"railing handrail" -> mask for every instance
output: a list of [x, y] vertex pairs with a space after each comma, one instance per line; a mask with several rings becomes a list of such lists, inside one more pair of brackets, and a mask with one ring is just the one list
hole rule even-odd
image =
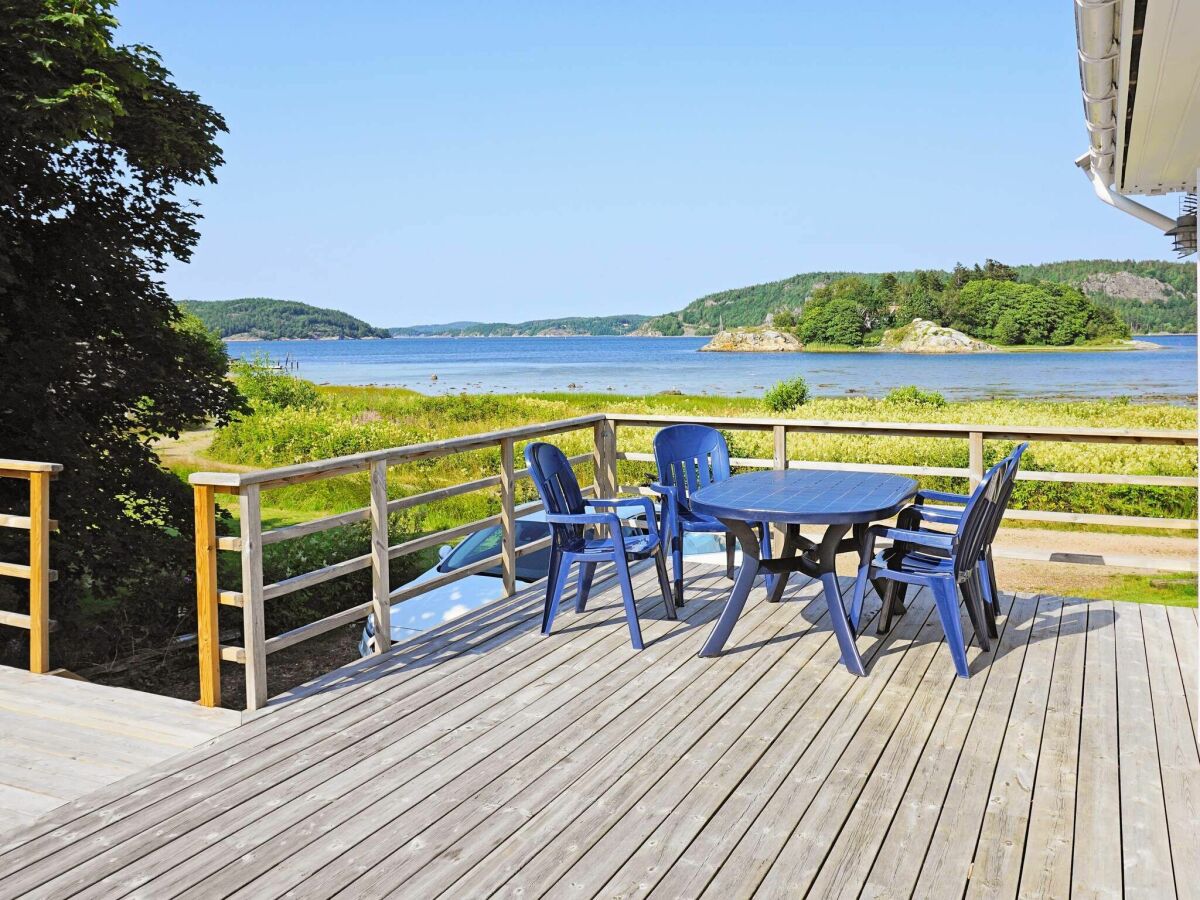
[[40, 473], [59, 474], [63, 469], [63, 465], [58, 463], [22, 460], [0, 458], [0, 477], [21, 477], [17, 475], [11, 475], [7, 473]]
[[211, 486], [219, 490], [257, 485], [267, 488], [367, 470], [373, 462], [382, 462], [391, 465], [501, 445], [504, 440], [520, 440], [577, 430], [604, 420], [606, 415], [599, 413], [442, 440], [389, 448], [281, 467], [258, 469], [247, 472], [197, 472], [189, 475], [189, 484]]
[[[499, 564], [505, 596], [516, 592], [516, 558], [545, 544], [515, 546], [515, 521], [541, 507], [538, 503], [515, 505], [515, 484], [530, 474], [514, 465], [515, 443], [592, 427], [592, 452], [569, 457], [573, 465], [592, 460], [596, 482], [585, 491], [605, 496], [644, 488], [618, 483], [617, 461], [652, 462], [650, 453], [617, 450], [617, 427], [650, 428], [679, 423], [700, 423], [731, 430], [772, 432], [773, 458], [736, 458], [738, 467], [801, 468], [825, 466], [965, 478], [975, 485], [984, 473], [984, 440], [1021, 440], [1173, 446], [1197, 445], [1197, 431], [993, 424], [808, 420], [789, 418], [597, 413], [287, 466], [237, 473], [199, 472], [188, 476], [196, 496], [198, 631], [201, 662], [201, 703], [219, 704], [219, 661], [230, 660], [246, 666], [248, 708], [257, 709], [266, 703], [266, 655], [373, 613], [381, 623], [389, 617], [391, 604]], [[967, 440], [968, 464], [965, 468], [790, 460], [788, 436], [809, 433]], [[261, 527], [260, 493], [264, 489], [370, 471], [371, 505], [264, 532]], [[358, 522], [371, 522], [370, 552], [267, 585], [262, 577], [262, 546]], [[290, 593], [368, 568], [372, 571], [372, 599], [268, 639], [263, 632], [264, 604]], [[499, 553], [417, 585], [394, 588], [388, 583], [388, 561], [498, 524], [504, 531]], [[392, 500], [386, 496], [386, 471], [394, 465], [494, 447], [501, 449], [498, 473]], [[388, 513], [483, 489], [500, 488], [500, 513], [395, 544], [389, 543]], [[1196, 520], [1014, 509], [1011, 517], [1045, 521], [1183, 529], [1196, 528]], [[1026, 480], [1129, 484], [1196, 488], [1194, 477], [1031, 471], [1021, 473]], [[213, 495], [218, 492], [239, 495], [241, 535], [216, 537]], [[220, 605], [241, 607], [246, 641], [243, 647], [219, 646], [216, 616]], [[242, 590], [222, 592], [216, 585], [216, 554], [220, 549], [242, 554]], [[377, 649], [386, 651], [390, 639], [387, 627], [376, 626]]]
[[608, 413], [606, 417], [612, 422], [633, 427], [650, 427], [697, 422], [731, 430], [764, 430], [782, 427], [789, 433], [848, 433], [868, 435], [899, 435], [913, 437], [966, 437], [973, 433], [982, 434], [986, 440], [1042, 440], [1068, 442], [1130, 443], [1177, 446], [1197, 443], [1199, 433], [1194, 430], [1117, 429], [1063, 426], [1023, 426], [1007, 424], [965, 423], [926, 423], [837, 420], [810, 420], [783, 418]]

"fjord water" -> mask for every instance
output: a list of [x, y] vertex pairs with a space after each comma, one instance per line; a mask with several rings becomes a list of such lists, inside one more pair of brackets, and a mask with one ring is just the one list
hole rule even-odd
[[1127, 396], [1142, 402], [1194, 403], [1197, 390], [1197, 335], [1169, 335], [1141, 338], [1161, 345], [1162, 349], [1150, 351], [1077, 351], [947, 355], [943, 356], [896, 353], [700, 353], [706, 338], [565, 337], [549, 338], [412, 338], [360, 341], [267, 341], [227, 343], [231, 355], [247, 359], [264, 354], [277, 361], [289, 357], [300, 364], [296, 374], [322, 384], [401, 386], [427, 393], [611, 392], [621, 394], [651, 394], [671, 390], [689, 394], [760, 396], [765, 388], [784, 378], [802, 375], [816, 395], [883, 395], [895, 386], [911, 384], [941, 392], [949, 398], [1025, 397], [1051, 399]]

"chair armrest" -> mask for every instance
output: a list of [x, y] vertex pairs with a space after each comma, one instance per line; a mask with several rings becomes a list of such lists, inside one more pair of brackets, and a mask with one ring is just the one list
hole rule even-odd
[[961, 520], [965, 510], [961, 508], [916, 505], [909, 508], [922, 520], [938, 524], [957, 525]]
[[669, 535], [677, 535], [679, 524], [678, 508], [679, 502], [679, 492], [677, 487], [656, 482], [652, 482], [647, 486], [653, 491], [659, 494], [661, 498], [662, 518], [663, 531]]
[[594, 507], [610, 507], [614, 508], [638, 506], [644, 510], [650, 535], [654, 538], [658, 536], [656, 517], [652, 501], [648, 497], [637, 497], [591, 499], [587, 503]]
[[933, 500], [939, 502], [947, 502], [961, 504], [966, 504], [970, 498], [969, 496], [946, 492], [922, 489], [917, 492], [917, 498], [920, 500]]
[[551, 525], [559, 524], [564, 525], [603, 525], [617, 530], [613, 533], [621, 533], [621, 520], [615, 514], [609, 513], [554, 514], [547, 513], [545, 519]]
[[956, 542], [956, 536], [937, 532], [912, 530], [883, 526], [873, 526], [870, 530], [874, 536], [888, 538], [894, 541], [921, 546], [949, 550], [953, 550]]

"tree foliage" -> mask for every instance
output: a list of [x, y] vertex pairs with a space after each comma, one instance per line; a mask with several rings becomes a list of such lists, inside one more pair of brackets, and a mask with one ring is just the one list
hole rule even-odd
[[[157, 279], [170, 259], [187, 260], [197, 239], [198, 211], [180, 192], [212, 180], [222, 158], [214, 138], [226, 128], [221, 117], [194, 94], [177, 86], [153, 49], [114, 44], [111, 0], [11, 0], [0, 5], [0, 405], [1, 456], [61, 462], [66, 468], [52, 490], [52, 514], [61, 522], [51, 562], [60, 572], [51, 603], [62, 636], [50, 646], [60, 656], [83, 646], [100, 655], [163, 636], [180, 626], [179, 609], [191, 607], [190, 491], [158, 465], [150, 442], [213, 417], [223, 417], [240, 403], [235, 387], [224, 378], [229, 361], [219, 341], [194, 318], [182, 316]], [[0, 485], [0, 510], [23, 508], [23, 485]], [[25, 601], [14, 592], [0, 598], [5, 606], [20, 608]], [[87, 630], [87, 641], [71, 640], [71, 633]]]
[[796, 334], [803, 342], [855, 346], [874, 343], [882, 329], [921, 318], [965, 332], [974, 337], [1007, 345], [1042, 345], [1061, 346], [1129, 337], [1129, 328], [1114, 311], [1091, 300], [1074, 287], [1048, 282], [1018, 283], [1016, 270], [990, 259], [982, 266], [957, 266], [948, 279], [937, 271], [915, 271], [909, 278], [885, 277], [872, 281], [852, 275], [814, 289], [796, 324]]
[[226, 301], [181, 301], [180, 307], [195, 315], [223, 338], [234, 336], [247, 336], [264, 340], [293, 339], [321, 339], [386, 338], [391, 336], [387, 329], [377, 328], [345, 312], [315, 307], [305, 303], [265, 298], [244, 298]]
[[874, 285], [860, 277], [850, 276], [816, 288], [803, 309], [796, 328], [797, 335], [802, 342], [860, 346], [869, 332], [890, 323], [885, 290], [881, 285]]

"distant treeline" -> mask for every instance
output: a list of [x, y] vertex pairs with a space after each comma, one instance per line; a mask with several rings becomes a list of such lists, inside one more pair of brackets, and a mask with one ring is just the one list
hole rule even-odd
[[649, 318], [644, 315], [619, 315], [599, 317], [571, 317], [531, 320], [518, 323], [503, 323], [459, 322], [437, 325], [391, 328], [391, 333], [396, 336], [509, 336], [578, 335], [616, 336], [629, 334]]
[[375, 327], [345, 312], [315, 307], [304, 303], [267, 298], [244, 298], [224, 301], [181, 301], [178, 306], [195, 315], [223, 338], [239, 337], [267, 340], [294, 339], [333, 339], [386, 338], [391, 336], [387, 330]]

